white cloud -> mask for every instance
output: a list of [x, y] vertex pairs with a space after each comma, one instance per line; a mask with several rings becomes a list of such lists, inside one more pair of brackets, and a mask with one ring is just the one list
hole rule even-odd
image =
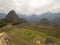
[[55, 12], [60, 12], [60, 0], [0, 0], [0, 12], [7, 12], [13, 9], [14, 11], [15, 9], [17, 13], [27, 14], [31, 14], [36, 13], [34, 14], [39, 14], [50, 11]]

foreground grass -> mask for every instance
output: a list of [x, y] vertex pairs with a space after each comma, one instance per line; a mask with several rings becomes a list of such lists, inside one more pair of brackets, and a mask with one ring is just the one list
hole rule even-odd
[[[36, 41], [40, 41], [41, 44], [44, 44], [46, 40], [47, 35], [48, 36], [45, 32], [46, 32], [46, 28], [34, 26], [26, 26], [28, 27], [18, 28], [13, 27], [9, 28], [4, 28], [3, 30], [7, 32], [8, 32], [8, 33], [11, 37], [12, 41], [16, 44], [14, 45], [37, 45]], [[54, 36], [50, 36], [55, 40], [56, 43], [60, 42], [60, 38]], [[49, 30], [50, 30], [50, 29], [49, 28]], [[51, 32], [50, 31], [50, 33], [51, 33]], [[59, 43], [59, 45], [60, 45], [60, 44]]]
[[[35, 31], [30, 30], [23, 28], [13, 28], [15, 29], [11, 31], [10, 36], [11, 36], [13, 41], [18, 44], [15, 45], [26, 45], [24, 44], [29, 45], [31, 44], [31, 45], [35, 42], [37, 41], [37, 38], [40, 38], [41, 43], [44, 43], [45, 41], [46, 35], [44, 33]], [[43, 38], [43, 39], [42, 40], [42, 38]], [[20, 42], [22, 43], [19, 43]], [[33, 42], [33, 43], [32, 43], [32, 42]]]
[[[17, 45], [36, 45], [36, 41], [38, 41], [39, 40], [41, 44], [44, 44], [46, 39], [47, 35], [41, 32], [28, 29], [24, 28], [13, 28], [15, 29], [11, 30], [10, 35], [12, 38], [13, 42]], [[60, 40], [60, 38], [52, 37], [55, 41], [57, 44]]]

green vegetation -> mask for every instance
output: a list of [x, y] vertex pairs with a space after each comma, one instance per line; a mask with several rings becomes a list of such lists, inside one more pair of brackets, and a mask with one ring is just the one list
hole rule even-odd
[[[28, 29], [22, 28], [15, 28], [13, 29], [15, 30], [11, 31], [10, 36], [11, 36], [13, 41], [15, 41], [13, 42], [17, 44], [15, 45], [30, 45], [31, 44], [32, 45], [36, 43], [34, 42], [33, 44], [34, 39], [36, 42], [38, 40], [35, 40], [36, 37], [42, 38], [44, 38], [40, 40], [43, 42], [40, 43], [44, 43], [44, 42], [46, 35], [45, 34], [40, 32], [34, 31]], [[20, 44], [20, 42], [21, 42], [21, 43]]]
[[7, 24], [6, 22], [1, 19], [0, 20], [0, 27], [2, 27]]
[[27, 21], [25, 19], [21, 18], [19, 18], [14, 10], [11, 10], [4, 19], [7, 23], [14, 24], [14, 25], [17, 24], [27, 23]]
[[[46, 42], [47, 37], [49, 37], [50, 36], [54, 40], [55, 43], [57, 43], [58, 45], [60, 45], [60, 27], [57, 27], [57, 26], [52, 26], [50, 25], [50, 21], [46, 18], [41, 19], [41, 22], [40, 22], [42, 25], [37, 25], [36, 24], [34, 25], [34, 24], [29, 24], [27, 23], [27, 20], [25, 20], [26, 19], [20, 18], [17, 16], [16, 12], [13, 10], [8, 13], [8, 15], [3, 20], [0, 20], [0, 26], [1, 28], [0, 28], [0, 32], [7, 32], [11, 38], [12, 42], [14, 42], [15, 45], [38, 45], [39, 42], [40, 44], [45, 44]], [[44, 26], [43, 26], [44, 25]]]
[[36, 31], [42, 32], [46, 34], [47, 32], [47, 36], [48, 35], [60, 38], [60, 27], [54, 26], [52, 26], [48, 25], [50, 26], [44, 25], [46, 26], [38, 25], [34, 25], [36, 26], [30, 25], [29, 26], [25, 26], [25, 28], [30, 29]]
[[[50, 28], [48, 29], [48, 26], [40, 26], [40, 25], [37, 25], [35, 26], [35, 25], [28, 25], [21, 28], [12, 26], [10, 28], [6, 28], [6, 26], [5, 27], [1, 28], [3, 31], [7, 32], [10, 35], [12, 40], [15, 43], [15, 45], [37, 45], [36, 41], [38, 41], [39, 40], [41, 44], [45, 44], [46, 39], [48, 36], [51, 36], [53, 40], [57, 43], [60, 42], [60, 38], [54, 34], [54, 31], [55, 31], [54, 29], [57, 29], [57, 28]], [[48, 33], [46, 34], [47, 30], [48, 29]], [[59, 32], [56, 32], [59, 33]], [[8, 26], [7, 26], [8, 27]], [[59, 29], [59, 28], [58, 29]], [[54, 30], [54, 31], [53, 31]], [[51, 33], [51, 34], [50, 34]], [[60, 44], [59, 44], [60, 45]]]

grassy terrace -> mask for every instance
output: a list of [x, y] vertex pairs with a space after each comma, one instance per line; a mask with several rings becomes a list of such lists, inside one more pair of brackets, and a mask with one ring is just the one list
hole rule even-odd
[[[60, 38], [55, 36], [57, 35], [56, 34], [60, 34], [59, 32], [55, 34], [54, 34], [54, 30], [57, 31], [55, 29], [58, 29], [59, 31], [59, 28], [52, 28], [54, 29], [51, 28], [47, 29], [49, 30], [48, 33], [48, 34], [49, 35], [46, 34], [47, 28], [46, 27], [34, 26], [24, 26], [26, 27], [18, 28], [13, 27], [15, 28], [11, 27], [13, 28], [4, 28], [3, 30], [7, 32], [8, 32], [11, 37], [12, 41], [16, 44], [14, 45], [37, 45], [36, 42], [36, 41], [40, 41], [41, 44], [45, 43], [46, 39], [46, 38], [48, 35], [51, 36], [55, 41], [56, 43], [60, 42]], [[58, 35], [58, 36], [59, 36], [60, 35]], [[60, 45], [60, 44], [59, 43], [59, 45]]]
[[[40, 39], [41, 43], [44, 43], [45, 41], [46, 35], [45, 34], [41, 32], [33, 31], [28, 29], [22, 28], [15, 28], [13, 29], [15, 30], [11, 31], [10, 36], [11, 36], [13, 41], [18, 44], [15, 45], [19, 44], [17, 45], [25, 45], [23, 44], [27, 45], [31, 45], [35, 44], [35, 43], [37, 40], [37, 38], [42, 38]], [[21, 42], [21, 43], [20, 44], [20, 42]]]

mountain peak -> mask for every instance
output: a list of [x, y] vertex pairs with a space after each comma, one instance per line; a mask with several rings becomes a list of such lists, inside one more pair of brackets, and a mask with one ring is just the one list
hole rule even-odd
[[14, 24], [15, 23], [22, 23], [26, 22], [26, 20], [18, 17], [15, 11], [13, 10], [11, 10], [7, 15], [5, 18], [6, 22]]
[[7, 14], [10, 15], [8, 14], [12, 15], [16, 15], [16, 14], [15, 10], [12, 10]]
[[11, 10], [10, 12], [15, 12], [15, 10]]

